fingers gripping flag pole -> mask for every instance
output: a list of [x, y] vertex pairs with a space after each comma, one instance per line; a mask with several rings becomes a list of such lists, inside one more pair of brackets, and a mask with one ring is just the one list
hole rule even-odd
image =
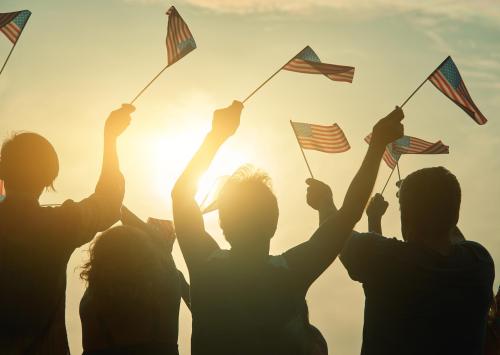
[[132, 104], [150, 87], [152, 83], [156, 81], [166, 69], [196, 48], [195, 40], [188, 27], [173, 5], [166, 13], [169, 17], [168, 24], [166, 41], [168, 62], [166, 66], [137, 94], [131, 102]]
[[242, 101], [243, 104], [258, 91], [268, 82], [282, 70], [285, 70], [309, 74], [321, 74], [334, 81], [340, 81], [352, 83], [355, 68], [354, 67], [331, 64], [326, 63], [322, 63], [318, 56], [310, 46], [307, 46], [282, 66], [269, 77]]
[[30, 17], [32, 13], [28, 10], [19, 11], [10, 13], [0, 13], [0, 30], [7, 38], [13, 45], [9, 53], [0, 70], [0, 75], [2, 74], [16, 46], [24, 28]]

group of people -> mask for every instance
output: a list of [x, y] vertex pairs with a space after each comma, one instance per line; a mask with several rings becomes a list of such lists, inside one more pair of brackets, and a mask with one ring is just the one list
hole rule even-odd
[[[411, 174], [402, 181], [399, 192], [403, 241], [383, 237], [381, 220], [388, 206], [380, 194], [370, 199], [386, 145], [403, 136], [403, 111], [398, 107], [373, 126], [371, 143], [339, 209], [334, 203], [330, 187], [322, 181], [307, 179], [307, 204], [319, 212], [319, 226], [304, 242], [279, 255], [269, 255], [270, 243], [277, 229], [279, 209], [269, 175], [248, 165], [238, 169], [223, 186], [216, 202], [222, 231], [231, 248], [223, 250], [205, 229], [202, 212], [195, 198], [199, 178], [209, 167], [218, 150], [238, 129], [243, 105], [235, 100], [230, 106], [215, 111], [210, 131], [172, 189], [173, 222], [151, 219], [144, 223], [122, 204], [125, 190], [116, 147], [117, 139], [129, 125], [134, 106], [126, 105], [111, 113], [105, 124], [102, 171], [94, 193], [80, 202], [69, 200], [57, 207], [42, 207], [38, 200], [45, 189], [52, 188], [59, 171], [58, 157], [51, 144], [36, 133], [18, 133], [2, 144], [0, 160], [0, 177], [5, 183], [6, 197], [0, 205], [0, 354], [69, 354], [65, 323], [66, 267], [72, 251], [92, 240], [88, 260], [81, 273], [87, 287], [80, 304], [83, 346], [85, 355], [118, 354], [179, 354], [177, 345], [180, 304], [183, 300], [192, 312], [192, 355], [326, 355], [328, 346], [321, 332], [309, 322], [306, 292], [338, 256], [352, 279], [362, 283], [366, 298], [362, 354], [460, 354], [483, 355], [486, 348], [498, 351], [498, 313], [491, 311], [494, 268], [492, 257], [479, 243], [465, 240], [457, 227], [461, 200], [460, 184], [452, 173], [441, 167], [422, 169]], [[189, 284], [174, 263], [171, 252], [176, 238], [189, 270]], [[353, 231], [368, 204], [369, 233]], [[121, 219], [122, 225], [113, 227]]]

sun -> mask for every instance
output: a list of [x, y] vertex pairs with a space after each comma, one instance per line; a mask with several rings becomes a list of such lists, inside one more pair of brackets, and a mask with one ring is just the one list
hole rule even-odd
[[[169, 198], [170, 191], [178, 178], [202, 143], [210, 128], [211, 109], [200, 110], [200, 105], [192, 105], [198, 109], [183, 113], [181, 117], [176, 117], [176, 123], [163, 132], [157, 132], [153, 135], [148, 135], [147, 139], [150, 150], [148, 161], [143, 163], [150, 165], [148, 170], [153, 172], [154, 190], [163, 198]], [[247, 152], [241, 147], [230, 141], [224, 144], [216, 156], [207, 172], [199, 179], [196, 198], [199, 203], [209, 203], [213, 198], [213, 194], [222, 177], [231, 175], [239, 167], [248, 162]]]

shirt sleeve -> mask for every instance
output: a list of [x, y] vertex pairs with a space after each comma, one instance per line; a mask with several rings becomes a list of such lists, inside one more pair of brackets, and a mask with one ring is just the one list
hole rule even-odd
[[394, 238], [387, 238], [375, 233], [363, 233], [353, 232], [352, 235], [346, 243], [340, 255], [340, 260], [348, 272], [351, 279], [364, 283], [380, 277], [385, 277], [385, 271], [397, 267], [397, 263], [403, 243]]
[[54, 222], [51, 228], [56, 235], [60, 235], [64, 240], [62, 243], [73, 249], [79, 247], [88, 242], [94, 237], [96, 233], [106, 230], [114, 224], [120, 219], [120, 210], [123, 200], [125, 183], [122, 174], [111, 181], [100, 179], [95, 191], [92, 195], [79, 202], [75, 202], [71, 200], [65, 201], [61, 206], [51, 209], [51, 218], [47, 222]]

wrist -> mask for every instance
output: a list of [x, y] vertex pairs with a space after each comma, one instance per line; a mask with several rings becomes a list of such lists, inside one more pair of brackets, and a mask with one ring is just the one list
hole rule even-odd
[[225, 137], [217, 133], [216, 131], [212, 130], [207, 134], [206, 139], [220, 146], [221, 145], [227, 140], [227, 137]]

